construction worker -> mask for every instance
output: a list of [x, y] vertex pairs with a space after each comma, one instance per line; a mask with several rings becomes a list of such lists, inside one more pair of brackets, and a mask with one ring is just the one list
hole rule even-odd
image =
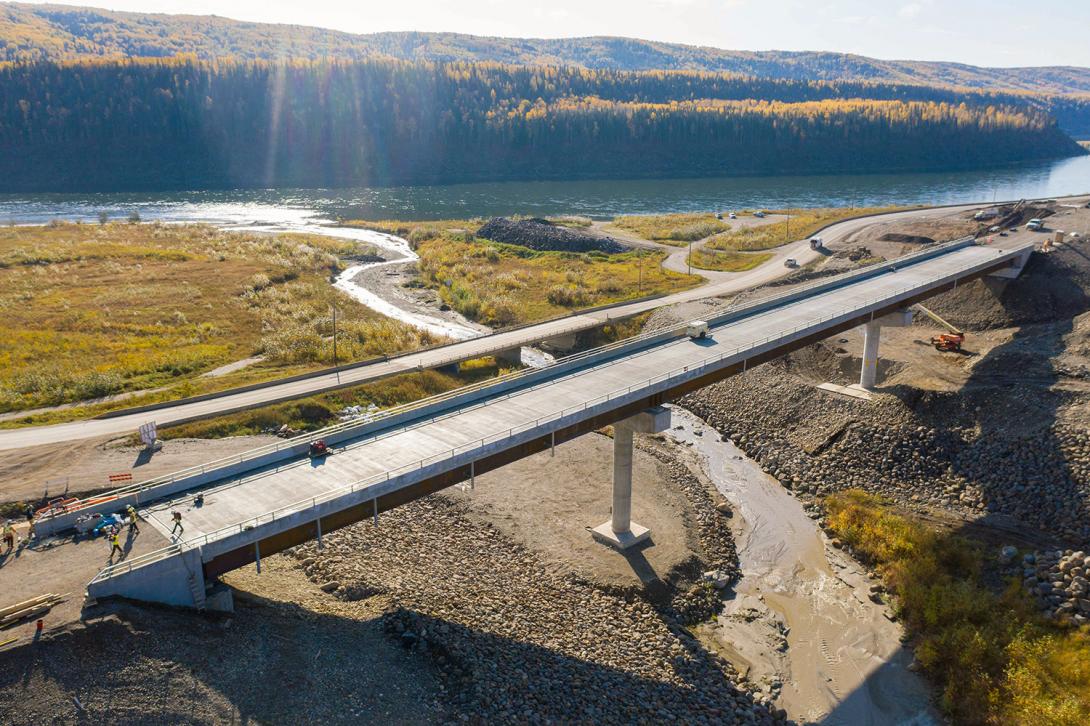
[[25, 509], [25, 515], [28, 525], [28, 539], [34, 539], [34, 520], [35, 510], [32, 504], [28, 504]]
[[173, 535], [177, 531], [179, 538], [184, 532], [184, 528], [182, 524], [182, 514], [176, 510], [172, 512], [173, 525], [171, 533]]
[[113, 529], [108, 537], [111, 544], [110, 559], [112, 560], [115, 553], [123, 557], [124, 555], [124, 551], [120, 544], [118, 529]]
[[6, 522], [3, 529], [3, 539], [6, 546], [6, 552], [9, 553], [13, 550], [15, 543], [15, 532], [12, 520], [8, 519]]
[[132, 505], [128, 505], [127, 512], [130, 534], [139, 534], [139, 529], [137, 525], [137, 515], [136, 511]]

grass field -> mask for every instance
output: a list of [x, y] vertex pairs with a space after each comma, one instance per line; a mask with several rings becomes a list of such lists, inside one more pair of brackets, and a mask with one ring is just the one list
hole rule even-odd
[[740, 272], [756, 268], [770, 259], [773, 255], [769, 253], [745, 253], [697, 249], [692, 252], [687, 258], [688, 262], [695, 268], [717, 271]]
[[899, 513], [877, 498], [857, 490], [837, 494], [826, 499], [829, 526], [860, 560], [876, 568], [895, 597], [895, 609], [911, 635], [916, 657], [927, 675], [938, 685], [942, 707], [957, 724], [1033, 724], [1053, 726], [1073, 726], [1090, 722], [1090, 628], [1065, 629], [1039, 617], [1016, 581], [999, 590], [985, 574], [988, 557], [979, 545], [966, 539], [938, 532]]
[[853, 217], [882, 212], [895, 211], [898, 207], [884, 207], [882, 208], [822, 208], [774, 210], [771, 214], [785, 214], [791, 217], [787, 220], [760, 226], [740, 228], [715, 235], [706, 243], [706, 247], [711, 249], [733, 251], [762, 251], [781, 246], [789, 242], [806, 238], [830, 223]]
[[520, 247], [462, 238], [445, 234], [419, 243], [417, 249], [422, 283], [437, 290], [441, 299], [452, 308], [473, 320], [496, 327], [542, 320], [569, 313], [576, 309], [689, 288], [701, 282], [701, 278], [663, 270], [661, 264], [666, 254], [656, 251], [640, 251], [621, 254], [536, 252]]
[[[442, 302], [470, 319], [494, 327], [501, 327], [553, 318], [583, 308], [692, 287], [702, 282], [701, 278], [662, 270], [665, 253], [645, 250], [613, 255], [598, 253], [538, 252], [523, 247], [476, 239], [475, 234], [483, 220], [448, 220], [439, 222], [356, 222], [352, 224], [408, 237], [419, 256], [419, 284], [436, 290]], [[555, 222], [583, 226], [583, 218], [553, 218]]]
[[709, 213], [685, 213], [681, 214], [619, 216], [612, 221], [612, 225], [621, 229], [632, 232], [645, 239], [683, 247], [688, 242], [698, 240], [729, 229], [729, 225]]
[[[342, 268], [341, 259], [370, 251], [357, 243], [316, 236], [227, 233], [208, 226], [140, 224], [56, 224], [43, 227], [0, 227], [0, 413], [77, 402], [130, 391], [156, 391], [123, 402], [128, 405], [191, 395], [331, 364], [331, 305], [338, 306], [338, 351], [341, 362], [405, 350], [435, 341], [425, 333], [372, 312], [329, 286], [329, 278]], [[223, 377], [205, 378], [200, 374], [218, 366], [255, 355], [265, 356], [260, 364]], [[90, 410], [83, 408], [37, 416], [35, 423], [78, 417], [122, 404], [101, 404]]]

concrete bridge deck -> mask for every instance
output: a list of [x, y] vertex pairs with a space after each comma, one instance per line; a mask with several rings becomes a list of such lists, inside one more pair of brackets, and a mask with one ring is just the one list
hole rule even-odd
[[1000, 246], [979, 246], [965, 240], [826, 281], [736, 310], [712, 319], [710, 337], [694, 341], [677, 329], [643, 336], [573, 363], [537, 371], [517, 382], [482, 388], [474, 398], [428, 417], [401, 421], [387, 428], [373, 426], [356, 437], [347, 433], [333, 455], [317, 462], [302, 457], [230, 474], [202, 485], [203, 505], [193, 504], [193, 490], [151, 505], [145, 513], [160, 531], [169, 532], [169, 511], [182, 510], [186, 539], [161, 552], [104, 570], [88, 587], [92, 597], [116, 594], [201, 606], [202, 581], [332, 530], [389, 509], [662, 403], [837, 332], [872, 321], [973, 278], [989, 274], [1010, 274], [1023, 266], [1033, 248], [1032, 242], [1011, 240]]

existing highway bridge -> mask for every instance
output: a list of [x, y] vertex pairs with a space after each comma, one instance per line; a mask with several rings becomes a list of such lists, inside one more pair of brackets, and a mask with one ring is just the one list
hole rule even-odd
[[[186, 539], [159, 551], [104, 569], [87, 587], [91, 598], [116, 595], [188, 606], [205, 606], [205, 582], [276, 552], [363, 519], [378, 521], [382, 512], [563, 442], [610, 424], [615, 424], [613, 518], [595, 530], [599, 538], [623, 548], [647, 536], [630, 518], [632, 430], [659, 430], [669, 423], [663, 403], [841, 331], [866, 324], [872, 337], [863, 364], [863, 385], [876, 362], [879, 325], [894, 320], [910, 305], [980, 276], [1015, 277], [1034, 249], [1031, 241], [1008, 238], [993, 247], [962, 240], [765, 298], [709, 319], [707, 337], [691, 337], [686, 326], [650, 333], [562, 360], [545, 369], [530, 370], [392, 410], [368, 423], [351, 423], [120, 490], [106, 500], [37, 524], [42, 533], [71, 526], [81, 513], [114, 511], [132, 502], [151, 517], [174, 508], [185, 508]], [[321, 436], [336, 449], [333, 455], [316, 461], [307, 458], [307, 443]], [[196, 492], [203, 492], [203, 504], [195, 504]]]
[[[304, 397], [325, 391], [360, 385], [391, 376], [454, 364], [469, 359], [519, 350], [523, 346], [560, 338], [668, 305], [735, 293], [768, 283], [789, 272], [782, 263], [786, 258], [794, 258], [802, 265], [821, 254], [809, 247], [806, 239], [773, 250], [773, 258], [754, 270], [733, 274], [727, 279], [658, 298], [645, 299], [535, 324], [417, 352], [304, 377], [273, 382], [190, 400], [183, 400], [156, 407], [153, 412], [134, 410], [130, 413], [68, 423], [0, 431], [0, 451], [97, 437], [131, 433], [151, 418], [161, 427]], [[886, 222], [933, 216], [940, 210], [922, 208], [846, 220], [831, 225], [820, 233], [827, 244], [834, 245], [877, 221]], [[978, 209], [981, 204], [942, 208], [941, 214], [953, 214]]]

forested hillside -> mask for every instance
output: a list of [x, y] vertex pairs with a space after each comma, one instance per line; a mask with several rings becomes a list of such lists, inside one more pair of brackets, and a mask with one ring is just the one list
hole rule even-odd
[[957, 103], [954, 97], [914, 98], [912, 89], [815, 83], [757, 81], [696, 73], [633, 73], [466, 63], [443, 64], [386, 60], [267, 62], [171, 60], [19, 64], [0, 66], [0, 146], [0, 189], [8, 191], [185, 188], [286, 185], [335, 186], [492, 180], [889, 171], [961, 168], [1084, 153], [1046, 114], [1026, 106]]
[[863, 80], [1001, 90], [1017, 90], [1050, 95], [1074, 93], [1090, 94], [1090, 69], [1066, 67], [1012, 68], [985, 68], [955, 63], [882, 60], [833, 52], [738, 51], [613, 37], [551, 39], [479, 37], [459, 34], [406, 32], [359, 35], [311, 27], [243, 22], [220, 17], [130, 13], [60, 5], [32, 5], [9, 3], [0, 5], [0, 60], [51, 60], [112, 57], [166, 57], [191, 52], [203, 59], [230, 57], [248, 60], [311, 59], [328, 58], [357, 59], [381, 55], [407, 60], [460, 61], [489, 61], [526, 65], [567, 65], [596, 69], [639, 70], [700, 70], [799, 80]]

